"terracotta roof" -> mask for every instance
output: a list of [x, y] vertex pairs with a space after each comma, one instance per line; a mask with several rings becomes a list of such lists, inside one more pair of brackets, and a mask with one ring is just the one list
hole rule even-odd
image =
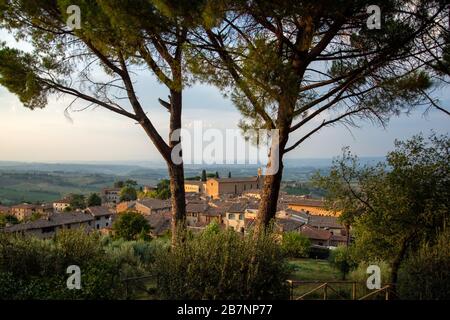
[[203, 181], [191, 180], [185, 180], [185, 185], [195, 185], [200, 186], [204, 184], [205, 184], [207, 183]]
[[323, 216], [311, 215], [308, 224], [310, 225], [319, 228], [325, 228], [340, 229], [344, 229], [343, 225], [339, 223], [337, 218], [332, 216]]
[[252, 176], [254, 177], [241, 177], [223, 178], [211, 178], [207, 180], [215, 180], [219, 182], [220, 183], [230, 183], [249, 182], [256, 182], [258, 181], [258, 177], [256, 176]]
[[161, 235], [171, 228], [171, 213], [169, 212], [158, 212], [160, 213], [156, 213], [146, 216], [145, 217], [152, 229], [151, 228], [151, 233], [157, 236]]
[[87, 211], [91, 214], [96, 217], [112, 215], [112, 214], [108, 209], [108, 208], [101, 206], [95, 206], [93, 207], [89, 207], [85, 210]]
[[334, 241], [341, 242], [345, 242], [347, 241], [347, 237], [346, 236], [338, 235], [334, 235], [334, 233], [331, 237], [331, 240]]
[[136, 202], [146, 207], [153, 209], [159, 209], [170, 208], [171, 206], [170, 202], [171, 201], [158, 199], [149, 198], [147, 199], [143, 199]]
[[305, 223], [291, 219], [276, 219], [275, 223], [278, 226], [282, 229], [283, 232], [287, 232], [299, 230], [298, 229]]
[[286, 202], [291, 205], [298, 205], [314, 207], [324, 207], [325, 205], [324, 201], [323, 200], [307, 199], [303, 199], [300, 198], [296, 199], [288, 199]]
[[3, 229], [6, 232], [14, 232], [45, 228], [46, 227], [52, 227], [65, 225], [70, 224], [88, 222], [94, 219], [91, 214], [86, 214], [82, 212], [69, 212], [65, 213], [53, 213], [48, 216], [48, 218], [43, 218], [32, 221], [11, 226]]
[[307, 225], [303, 225], [300, 230], [300, 233], [311, 239], [316, 240], [322, 240], [326, 241], [330, 239], [332, 235], [332, 233], [326, 230], [323, 230], [317, 229]]
[[244, 213], [247, 208], [247, 202], [234, 202], [228, 209], [227, 211], [229, 212], [236, 213]]
[[37, 207], [38, 206], [33, 204], [29, 204], [23, 203], [25, 204], [21, 204], [10, 207], [13, 209], [33, 209]]
[[207, 211], [209, 206], [208, 205], [207, 203], [203, 202], [199, 203], [187, 203], [186, 208], [186, 212], [191, 213], [203, 213]]

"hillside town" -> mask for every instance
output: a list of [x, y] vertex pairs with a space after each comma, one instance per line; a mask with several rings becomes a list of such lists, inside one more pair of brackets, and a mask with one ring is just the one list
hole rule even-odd
[[[155, 238], [166, 235], [170, 230], [172, 215], [170, 201], [146, 196], [157, 187], [141, 186], [143, 197], [128, 201], [121, 201], [121, 188], [113, 187], [101, 189], [101, 205], [72, 210], [69, 197], [49, 203], [41, 204], [20, 204], [9, 207], [0, 205], [0, 214], [16, 217], [18, 224], [6, 224], [2, 232], [36, 236], [43, 239], [53, 237], [59, 230], [83, 228], [88, 232], [96, 231], [105, 234], [111, 234], [114, 221], [123, 213], [134, 212], [141, 214], [150, 224], [150, 237]], [[200, 232], [213, 221], [224, 229], [231, 229], [241, 234], [249, 233], [255, 222], [258, 210], [263, 177], [260, 170], [257, 176], [247, 177], [230, 177], [224, 178], [210, 177], [205, 181], [189, 180], [185, 182], [186, 202], [186, 224], [189, 231]], [[339, 212], [328, 211], [323, 200], [312, 198], [308, 195], [289, 195], [283, 191], [279, 198], [276, 218], [274, 222], [276, 232], [297, 232], [308, 238], [313, 246], [331, 248], [347, 244], [350, 240], [348, 231], [338, 220]]]

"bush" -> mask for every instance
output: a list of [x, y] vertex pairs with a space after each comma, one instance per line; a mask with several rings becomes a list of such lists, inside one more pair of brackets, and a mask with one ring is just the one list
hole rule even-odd
[[432, 245], [426, 244], [421, 247], [416, 253], [411, 254], [403, 264], [399, 273], [399, 286], [398, 291], [402, 299], [446, 300], [450, 299], [450, 232], [447, 232], [440, 235], [436, 244]]
[[357, 266], [357, 265], [352, 256], [350, 248], [345, 246], [341, 246], [331, 251], [329, 258], [330, 264], [340, 272], [343, 280], [345, 280], [348, 273]]
[[148, 222], [141, 214], [134, 212], [127, 212], [119, 215], [118, 219], [114, 222], [112, 227], [116, 238], [121, 238], [129, 241], [133, 240], [142, 239], [146, 240], [150, 239], [149, 233], [151, 228]]
[[289, 297], [289, 293], [286, 281], [289, 273], [288, 267], [280, 247], [276, 242], [275, 236], [271, 235], [263, 236], [257, 241], [250, 235], [244, 237], [231, 230], [219, 231], [220, 232], [204, 232], [189, 239], [170, 250], [161, 250], [152, 269], [157, 280], [157, 296], [162, 299], [280, 299]]
[[[122, 279], [128, 277], [141, 275], [145, 273], [146, 260], [153, 261], [140, 243], [133, 244], [123, 243], [114, 247], [101, 239], [97, 234], [87, 234], [82, 230], [65, 230], [59, 232], [53, 240], [42, 240], [31, 237], [18, 236], [9, 234], [0, 234], [0, 299], [120, 299], [125, 297], [125, 288]], [[69, 276], [66, 272], [69, 265], [76, 265], [80, 267], [81, 273], [81, 290], [69, 290], [66, 286], [66, 282]], [[142, 257], [135, 252], [141, 251]]]
[[308, 257], [309, 251], [311, 244], [310, 240], [306, 237], [297, 232], [287, 232], [283, 234], [282, 243], [282, 249], [284, 253], [287, 257], [294, 258], [304, 258]]

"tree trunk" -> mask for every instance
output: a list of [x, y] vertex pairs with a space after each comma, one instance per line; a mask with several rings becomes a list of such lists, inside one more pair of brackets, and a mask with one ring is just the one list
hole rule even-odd
[[289, 130], [292, 120], [293, 107], [288, 103], [280, 101], [278, 115], [278, 122], [277, 126], [278, 130], [278, 143], [272, 142], [269, 158], [267, 166], [267, 172], [272, 171], [271, 174], [267, 174], [264, 178], [264, 184], [259, 208], [257, 216], [256, 233], [258, 234], [264, 231], [268, 231], [271, 222], [275, 217], [277, 209], [279, 195], [283, 171], [283, 162], [284, 150], [289, 137]]
[[171, 90], [170, 101], [170, 139], [169, 144], [171, 151], [170, 159], [166, 159], [168, 166], [170, 182], [172, 213], [172, 221], [171, 225], [172, 237], [172, 245], [175, 246], [179, 241], [183, 241], [186, 224], [186, 209], [185, 200], [184, 177], [184, 168], [183, 163], [175, 160], [172, 154], [176, 146], [179, 151], [178, 156], [182, 156], [181, 145], [181, 136], [176, 134], [176, 131], [181, 129], [182, 99], [182, 94], [181, 90]]
[[391, 265], [391, 269], [390, 280], [391, 284], [393, 284], [393, 289], [394, 293], [396, 292], [396, 288], [398, 280], [398, 275], [399, 269], [404, 258], [405, 257], [409, 242], [409, 239], [412, 237], [408, 237], [403, 240], [399, 251], [397, 255], [393, 261]]
[[171, 163], [168, 166], [170, 181], [172, 215], [171, 229], [172, 235], [172, 245], [174, 246], [179, 242], [184, 240], [184, 233], [186, 225], [186, 208], [185, 201], [184, 178], [184, 171], [183, 164], [178, 165]]
[[[266, 175], [264, 178], [264, 182], [260, 205], [257, 215], [257, 223], [256, 228], [258, 233], [263, 231], [267, 231], [267, 229], [270, 225], [270, 223], [275, 216], [277, 209], [278, 200], [282, 177], [283, 166], [281, 162], [279, 169], [277, 173], [273, 175]], [[282, 161], [281, 156], [280, 161]]]

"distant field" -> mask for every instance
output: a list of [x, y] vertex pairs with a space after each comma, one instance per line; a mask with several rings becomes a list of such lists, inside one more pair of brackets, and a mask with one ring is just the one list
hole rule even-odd
[[85, 194], [93, 192], [99, 192], [101, 188], [112, 184], [117, 178], [113, 176], [99, 174], [52, 172], [8, 172], [0, 171], [0, 202], [10, 205], [25, 202], [35, 202], [40, 201], [44, 202], [56, 200], [70, 193], [81, 193]]

